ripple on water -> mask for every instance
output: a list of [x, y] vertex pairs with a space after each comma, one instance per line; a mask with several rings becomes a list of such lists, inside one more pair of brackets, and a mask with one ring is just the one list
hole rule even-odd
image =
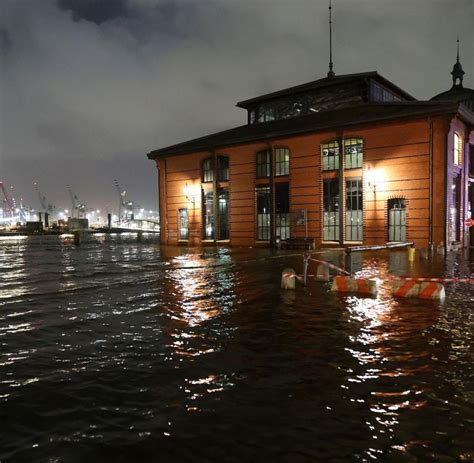
[[[156, 244], [110, 239], [76, 248], [66, 240], [43, 243], [31, 238], [0, 248], [0, 265], [5, 276], [0, 283], [0, 407], [7, 424], [0, 435], [0, 461], [148, 461], [153, 458], [168, 461], [446, 461], [473, 461], [473, 410], [472, 287], [460, 285], [448, 287], [445, 303], [393, 299], [387, 281], [388, 274], [468, 275], [473, 266], [469, 260], [407, 262], [404, 251], [354, 255], [350, 269], [358, 275], [381, 278], [378, 298], [333, 295], [326, 284], [311, 281], [307, 288], [284, 292], [278, 288], [281, 269], [289, 265], [301, 270], [301, 258], [274, 254], [267, 250], [161, 248]], [[323, 256], [338, 266], [344, 261], [339, 253], [333, 252]]]

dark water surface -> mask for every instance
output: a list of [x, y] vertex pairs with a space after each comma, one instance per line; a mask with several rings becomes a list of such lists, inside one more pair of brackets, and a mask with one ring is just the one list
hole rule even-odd
[[[53, 237], [0, 242], [0, 461], [39, 462], [342, 462], [354, 461], [407, 462], [470, 462], [474, 460], [474, 296], [473, 285], [448, 284], [444, 303], [393, 299], [385, 280], [377, 298], [332, 295], [325, 283], [310, 282], [309, 287], [285, 292], [279, 289], [280, 271], [290, 263], [300, 272], [302, 259], [267, 250], [162, 248], [155, 242], [135, 243], [132, 238], [112, 239], [97, 237], [77, 248], [69, 241]], [[473, 270], [472, 261], [453, 256], [408, 264], [405, 251], [354, 255], [352, 269], [383, 278], [391, 274], [470, 276]], [[323, 256], [337, 263], [342, 261], [335, 252]]]

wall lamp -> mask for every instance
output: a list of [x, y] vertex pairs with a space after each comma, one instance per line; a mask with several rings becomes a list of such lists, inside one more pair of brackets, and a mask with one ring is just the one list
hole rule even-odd
[[369, 188], [371, 188], [375, 195], [376, 191], [376, 181], [377, 179], [375, 170], [368, 166], [366, 173], [367, 185], [368, 183]]
[[186, 182], [184, 189], [184, 194], [187, 200], [193, 204], [194, 206], [196, 199], [197, 194], [197, 190], [196, 186], [192, 185], [188, 185]]

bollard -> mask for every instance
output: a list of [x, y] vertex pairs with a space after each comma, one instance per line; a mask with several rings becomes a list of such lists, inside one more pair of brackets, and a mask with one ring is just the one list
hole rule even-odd
[[281, 282], [281, 288], [284, 289], [295, 289], [295, 282], [296, 278], [295, 274], [295, 270], [291, 268], [285, 268], [282, 273]]
[[409, 262], [413, 262], [415, 259], [415, 248], [413, 247], [409, 248], [408, 249], [408, 260]]
[[74, 245], [79, 246], [80, 246], [81, 242], [81, 232], [78, 230], [77, 230], [73, 232], [74, 238]]
[[395, 297], [406, 298], [433, 299], [439, 299], [441, 300], [445, 298], [445, 291], [444, 287], [441, 283], [433, 282], [419, 282], [411, 280], [395, 279], [392, 283], [392, 292]]
[[320, 281], [329, 281], [329, 267], [325, 266], [327, 265], [319, 264], [317, 268], [316, 279]]
[[377, 296], [378, 287], [378, 283], [376, 280], [364, 279], [358, 279], [347, 276], [335, 276], [332, 283], [331, 290], [335, 292], [355, 293], [373, 296]]
[[140, 243], [143, 241], [143, 233], [142, 231], [138, 231], [137, 236], [137, 242]]
[[107, 227], [110, 232], [112, 221], [112, 217], [110, 213], [108, 213], [107, 216]]
[[441, 256], [444, 256], [445, 254], [445, 249], [444, 242], [440, 242], [437, 247], [437, 254]]
[[424, 260], [428, 260], [429, 258], [429, 248], [421, 248], [420, 250], [419, 248], [420, 258], [420, 259]]

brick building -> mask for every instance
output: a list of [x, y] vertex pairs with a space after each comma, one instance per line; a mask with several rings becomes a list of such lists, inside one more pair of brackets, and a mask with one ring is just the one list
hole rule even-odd
[[445, 244], [448, 249], [455, 243], [469, 245], [469, 229], [465, 224], [466, 218], [471, 217], [474, 183], [474, 91], [463, 87], [463, 71], [458, 58], [452, 72], [453, 87], [429, 101], [419, 101], [376, 72], [335, 76], [331, 70], [325, 78], [240, 102], [236, 105], [247, 111], [247, 124], [242, 126], [150, 152], [148, 156], [158, 166], [161, 230], [161, 243], [167, 244], [203, 245], [223, 243], [236, 246], [270, 246], [287, 239], [307, 237], [314, 240], [317, 246], [345, 245], [354, 243], [373, 244], [410, 240], [418, 246]]

